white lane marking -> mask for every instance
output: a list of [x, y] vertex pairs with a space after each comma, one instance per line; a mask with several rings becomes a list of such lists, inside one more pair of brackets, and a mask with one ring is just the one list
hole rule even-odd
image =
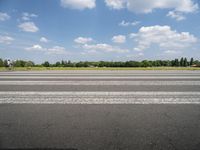
[[86, 76], [78, 77], [79, 76], [74, 77], [76, 76], [62, 76], [64, 77], [59, 76], [55, 77], [55, 76], [50, 77], [52, 76], [0, 76], [0, 79], [14, 79], [12, 78], [17, 79], [200, 79], [200, 76], [157, 76], [159, 77], [155, 76], [120, 76], [122, 77], [116, 76], [88, 76], [90, 77]]
[[146, 73], [140, 74], [142, 73], [67, 73], [69, 74], [63, 73], [56, 74], [54, 73], [38, 74], [33, 73], [29, 74], [30, 73], [24, 74], [20, 74], [22, 73], [17, 74], [12, 73], [6, 74], [8, 73], [0, 73], [0, 76], [16, 76], [14, 75], [19, 76], [83, 76], [81, 75], [88, 76], [92, 75], [97, 76], [110, 76], [114, 75], [125, 76], [123, 75], [130, 76], [160, 76], [158, 75], [163, 76], [163, 75], [170, 76], [196, 76], [200, 75], [200, 73], [191, 73], [193, 74], [189, 73], [187, 74], [183, 73], [184, 74], [180, 73], [176, 74], [178, 73], [171, 74], [167, 73]]
[[200, 81], [0, 81], [0, 85], [200, 85]]
[[50, 91], [46, 92], [30, 91], [29, 92], [23, 91], [0, 91], [0, 95], [62, 95], [60, 96], [65, 95], [87, 95], [85, 96], [92, 95], [125, 95], [123, 96], [132, 95], [184, 95], [200, 95], [200, 92], [153, 92], [155, 91], [144, 92], [140, 91], [142, 92], [77, 92], [73, 91], [65, 92], [58, 92]]
[[0, 92], [0, 104], [200, 104], [200, 92]]

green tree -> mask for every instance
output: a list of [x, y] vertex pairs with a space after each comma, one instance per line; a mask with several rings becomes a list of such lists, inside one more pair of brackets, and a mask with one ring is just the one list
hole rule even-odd
[[4, 67], [4, 63], [2, 59], [0, 59], [0, 67]]
[[150, 66], [149, 61], [145, 60], [144, 59], [141, 63], [141, 67], [149, 67]]
[[46, 61], [41, 65], [45, 67], [50, 67], [50, 63], [47, 61]]
[[26, 61], [28, 62], [25, 62], [25, 67], [33, 67], [34, 66], [34, 62], [30, 61]]
[[55, 66], [57, 67], [61, 67], [61, 63], [59, 62], [60, 61], [56, 62]]
[[186, 67], [188, 66], [187, 58], [184, 58], [183, 66]]
[[14, 62], [14, 66], [17, 67], [25, 67], [25, 65], [26, 61], [21, 60], [17, 60]]
[[179, 60], [177, 59], [175, 59], [175, 63], [174, 61], [176, 67], [179, 67], [180, 65]]
[[183, 56], [180, 60], [180, 66], [184, 66], [184, 59]]
[[190, 60], [190, 65], [191, 67], [194, 63], [194, 59], [192, 57]]
[[6, 61], [5, 59], [3, 65], [4, 63], [4, 67], [8, 67], [7, 59]]

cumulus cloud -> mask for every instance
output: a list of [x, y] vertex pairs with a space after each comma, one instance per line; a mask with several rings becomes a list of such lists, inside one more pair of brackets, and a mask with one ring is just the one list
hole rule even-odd
[[135, 51], [141, 51], [149, 48], [150, 46], [154, 44], [164, 50], [176, 51], [184, 49], [191, 46], [193, 43], [197, 42], [197, 38], [193, 35], [187, 32], [180, 32], [180, 33], [174, 30], [172, 30], [170, 26], [163, 26], [155, 25], [157, 26], [141, 27], [138, 32], [139, 33], [132, 33], [130, 37], [134, 39], [137, 44], [137, 47], [134, 48]]
[[[89, 42], [95, 41], [91, 38], [81, 37], [77, 37], [79, 38], [74, 39], [74, 42], [80, 45], [77, 45], [88, 52], [86, 53], [95, 53], [101, 51], [106, 52], [110, 52], [125, 53], [129, 51], [130, 50], [124, 49], [122, 49], [116, 46], [114, 46], [104, 43], [100, 43], [92, 44]], [[118, 42], [116, 38], [114, 38], [114, 39]], [[122, 39], [122, 40], [126, 41], [123, 39]], [[122, 38], [124, 38], [123, 36]]]
[[105, 0], [106, 5], [111, 8], [114, 9], [121, 9], [125, 7], [126, 3], [127, 0]]
[[63, 55], [68, 54], [68, 53], [64, 47], [59, 46], [55, 46], [51, 48], [45, 48], [38, 44], [36, 44], [30, 47], [25, 48], [26, 51], [34, 51], [45, 52], [43, 53], [52, 55], [54, 54], [57, 55]]
[[0, 35], [0, 43], [7, 44], [11, 44], [12, 40], [13, 42], [14, 40], [15, 39], [9, 36], [4, 36]]
[[31, 13], [24, 12], [23, 14], [22, 12], [22, 20], [27, 21], [31, 20], [31, 18], [35, 18], [39, 16], [38, 15]]
[[61, 6], [67, 8], [82, 10], [88, 8], [86, 9], [91, 9], [96, 7], [96, 0], [61, 0]]
[[128, 58], [136, 58], [144, 56], [144, 53], [140, 52], [136, 54], [129, 54], [125, 56]]
[[182, 14], [184, 13], [173, 11], [169, 11], [167, 15], [167, 16], [177, 20], [178, 21], [185, 20], [186, 19], [184, 15]]
[[68, 54], [68, 53], [64, 47], [56, 46], [53, 47], [48, 49], [47, 48], [46, 54], [50, 54], [61, 55]]
[[25, 22], [18, 25], [18, 27], [22, 30], [26, 32], [36, 32], [40, 29], [33, 23], [35, 22]]
[[89, 37], [79, 37], [75, 39], [74, 38], [74, 42], [80, 44], [85, 44], [93, 41], [93, 39]]
[[139, 21], [127, 22], [123, 20], [123, 22], [122, 20], [119, 24], [119, 26], [125, 27], [130, 26], [135, 26], [139, 24], [140, 22]]
[[119, 9], [126, 8], [130, 11], [137, 13], [150, 13], [155, 9], [170, 9], [173, 11], [167, 15], [178, 20], [182, 19], [183, 21], [183, 15], [187, 13], [192, 13], [197, 11], [198, 9], [198, 4], [196, 3], [192, 0], [105, 0], [106, 5], [111, 8], [114, 9]]
[[25, 50], [30, 51], [46, 51], [48, 49], [41, 47], [43, 46], [37, 44], [35, 45], [34, 45], [30, 47], [25, 48]]
[[171, 50], [167, 50], [163, 52], [166, 54], [172, 55], [179, 54], [182, 52], [180, 51]]
[[5, 21], [10, 19], [10, 16], [6, 13], [0, 12], [0, 21]]
[[177, 11], [184, 12], [193, 12], [197, 10], [198, 8], [198, 4], [193, 2], [193, 0], [142, 0], [144, 1], [138, 0], [105, 0], [106, 5], [114, 9], [117, 9], [126, 8], [131, 11], [138, 13], [149, 13], [153, 11], [155, 9], [173, 9]]
[[122, 35], [115, 35], [117, 36], [113, 36], [112, 41], [115, 43], [125, 43], [126, 41], [126, 36]]
[[127, 49], [123, 49], [116, 46], [114, 46], [104, 43], [99, 43], [97, 44], [86, 44], [82, 45], [82, 48], [88, 50], [92, 51], [96, 51], [111, 52], [122, 53], [126, 53], [130, 51]]
[[50, 41], [46, 38], [44, 37], [41, 37], [40, 40], [40, 42], [47, 43]]

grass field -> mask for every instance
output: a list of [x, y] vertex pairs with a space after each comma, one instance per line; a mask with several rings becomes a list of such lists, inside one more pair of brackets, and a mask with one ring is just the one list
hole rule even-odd
[[[113, 68], [109, 67], [103, 68], [92, 68], [86, 67], [88, 68], [80, 67], [82, 68], [70, 67], [16, 67], [11, 70], [13, 71], [35, 71], [52, 70], [200, 70], [200, 66], [199, 68], [197, 67], [145, 67], [147, 68], [143, 67], [136, 67], [118, 68], [120, 67]], [[8, 71], [10, 70], [4, 67], [0, 67], [0, 71]]]

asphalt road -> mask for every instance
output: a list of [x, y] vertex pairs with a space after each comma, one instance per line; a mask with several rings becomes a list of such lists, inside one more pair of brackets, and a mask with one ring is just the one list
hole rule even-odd
[[0, 72], [0, 149], [7, 148], [17, 149], [34, 148], [68, 149], [87, 150], [131, 150], [135, 149], [140, 150], [199, 150], [200, 146], [200, 71], [50, 71], [36, 72]]

